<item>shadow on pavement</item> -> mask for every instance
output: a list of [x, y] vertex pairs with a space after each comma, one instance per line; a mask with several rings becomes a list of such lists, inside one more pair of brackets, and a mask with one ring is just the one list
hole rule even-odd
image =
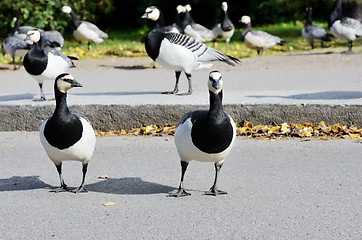
[[148, 95], [157, 94], [161, 94], [161, 92], [153, 91], [147, 91], [143, 92], [105, 92], [81, 93], [72, 93], [72, 95], [77, 95], [82, 96], [80, 95], [91, 96], [96, 96], [109, 95], [111, 96], [116, 95], [114, 96], [121, 95], [127, 96], [130, 95]]
[[175, 187], [168, 186], [142, 180], [141, 178], [135, 177], [127, 177], [125, 178], [108, 178], [104, 180], [100, 180], [99, 182], [87, 185], [86, 186], [87, 189], [92, 192], [97, 192], [113, 194], [132, 195], [146, 195], [151, 194], [168, 193], [175, 189]]
[[48, 188], [46, 189], [51, 189], [54, 187], [50, 185], [45, 183], [39, 179], [39, 176], [13, 176], [13, 177], [5, 179], [0, 179], [0, 192], [9, 191], [19, 191], [26, 190], [41, 189]]
[[294, 95], [286, 96], [256, 95], [251, 95], [245, 97], [260, 98], [269, 98], [271, 97], [280, 98], [306, 100], [332, 100], [355, 99], [362, 98], [362, 92], [358, 91], [328, 91], [324, 92], [318, 92], [314, 93], [298, 94]]
[[0, 96], [0, 101], [4, 101], [2, 102], [8, 101], [25, 100], [31, 99], [30, 100], [34, 99], [34, 94], [26, 93], [24, 94], [20, 94], [6, 95]]

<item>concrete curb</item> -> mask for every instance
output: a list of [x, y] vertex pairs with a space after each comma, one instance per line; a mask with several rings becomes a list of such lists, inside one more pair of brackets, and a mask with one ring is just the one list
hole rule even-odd
[[[273, 121], [277, 123], [301, 123], [310, 122], [315, 124], [323, 120], [327, 124], [355, 125], [362, 128], [362, 105], [316, 105], [318, 104], [296, 105], [264, 104], [249, 105], [225, 105], [224, 110], [228, 112], [234, 119], [239, 124], [245, 121], [251, 121], [255, 124], [267, 124]], [[70, 107], [71, 111], [85, 115], [90, 119], [94, 128], [101, 131], [127, 129], [134, 127], [146, 126], [152, 124], [157, 124], [162, 126], [166, 123], [176, 125], [182, 115], [188, 111], [198, 109], [207, 109], [208, 105], [139, 105], [135, 106], [123, 105], [75, 105]], [[9, 105], [0, 105], [0, 131], [38, 131], [43, 121], [51, 116], [54, 110], [54, 106]]]

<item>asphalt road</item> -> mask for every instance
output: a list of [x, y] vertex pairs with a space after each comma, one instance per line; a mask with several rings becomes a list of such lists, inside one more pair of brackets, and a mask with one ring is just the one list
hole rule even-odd
[[[43, 150], [37, 132], [0, 132], [0, 206], [1, 210], [0, 239], [361, 239], [362, 212], [361, 181], [362, 166], [361, 162], [362, 146], [360, 142], [345, 140], [318, 141], [284, 140], [273, 141], [238, 138], [230, 155], [225, 161], [220, 177], [220, 188], [229, 194], [215, 197], [202, 195], [212, 185], [214, 174], [213, 164], [207, 163], [191, 162], [185, 177], [185, 186], [193, 195], [179, 199], [166, 197], [167, 193], [178, 187], [180, 175], [179, 159], [172, 137], [98, 137], [95, 152], [90, 162], [85, 186], [91, 191], [84, 194], [62, 193], [49, 192], [59, 185], [56, 169]], [[81, 165], [77, 162], [65, 162], [64, 167], [64, 177], [67, 184], [72, 187], [78, 187], [81, 179]], [[108, 175], [109, 179], [98, 179], [102, 175]], [[116, 204], [104, 207], [107, 202]]]

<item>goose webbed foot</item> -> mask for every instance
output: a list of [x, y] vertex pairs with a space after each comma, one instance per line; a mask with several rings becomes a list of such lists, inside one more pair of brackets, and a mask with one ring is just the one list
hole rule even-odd
[[177, 197], [190, 196], [191, 194], [185, 191], [183, 188], [179, 187], [177, 190], [170, 193], [169, 194], [167, 197]]
[[175, 94], [179, 91], [178, 90], [175, 90], [171, 91], [161, 92], [161, 94], [167, 94], [167, 95], [171, 94]]
[[219, 190], [213, 187], [208, 191], [204, 193], [206, 194], [204, 195], [210, 195], [214, 196], [227, 194], [227, 192]]
[[62, 186], [50, 192], [60, 193], [58, 192], [69, 192], [70, 191], [68, 187], [66, 186], [68, 185], [62, 185]]
[[40, 102], [47, 101], [47, 99], [43, 96], [42, 96], [38, 99], [33, 99], [34, 102]]
[[71, 192], [75, 193], [86, 193], [89, 191], [83, 186], [81, 186], [76, 189]]

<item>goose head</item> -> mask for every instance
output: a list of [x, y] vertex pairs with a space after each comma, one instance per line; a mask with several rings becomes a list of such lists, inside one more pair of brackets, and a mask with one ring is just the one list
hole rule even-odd
[[74, 87], [82, 87], [82, 83], [81, 85], [78, 81], [76, 81], [74, 77], [68, 73], [62, 73], [57, 77], [55, 81], [55, 85], [58, 90], [63, 93], [65, 93], [69, 90]]
[[221, 90], [222, 92], [223, 87], [223, 83], [222, 76], [220, 72], [215, 70], [216, 71], [211, 71], [209, 74], [208, 85], [209, 91], [215, 94], [218, 94]]
[[39, 30], [38, 29], [28, 30], [25, 40], [26, 41], [30, 41], [34, 43], [35, 43], [39, 42], [41, 38], [41, 34]]
[[251, 18], [248, 16], [242, 16], [242, 17], [239, 22], [246, 24], [249, 24], [251, 22]]
[[147, 8], [141, 18], [149, 19], [155, 21], [157, 21], [159, 19], [160, 15], [161, 14], [159, 9], [155, 6], [151, 6]]
[[227, 2], [222, 2], [222, 6], [221, 7], [224, 12], [226, 12], [228, 8], [228, 6]]
[[63, 6], [62, 9], [63, 12], [69, 14], [73, 11], [72, 10], [71, 7], [67, 6]]

